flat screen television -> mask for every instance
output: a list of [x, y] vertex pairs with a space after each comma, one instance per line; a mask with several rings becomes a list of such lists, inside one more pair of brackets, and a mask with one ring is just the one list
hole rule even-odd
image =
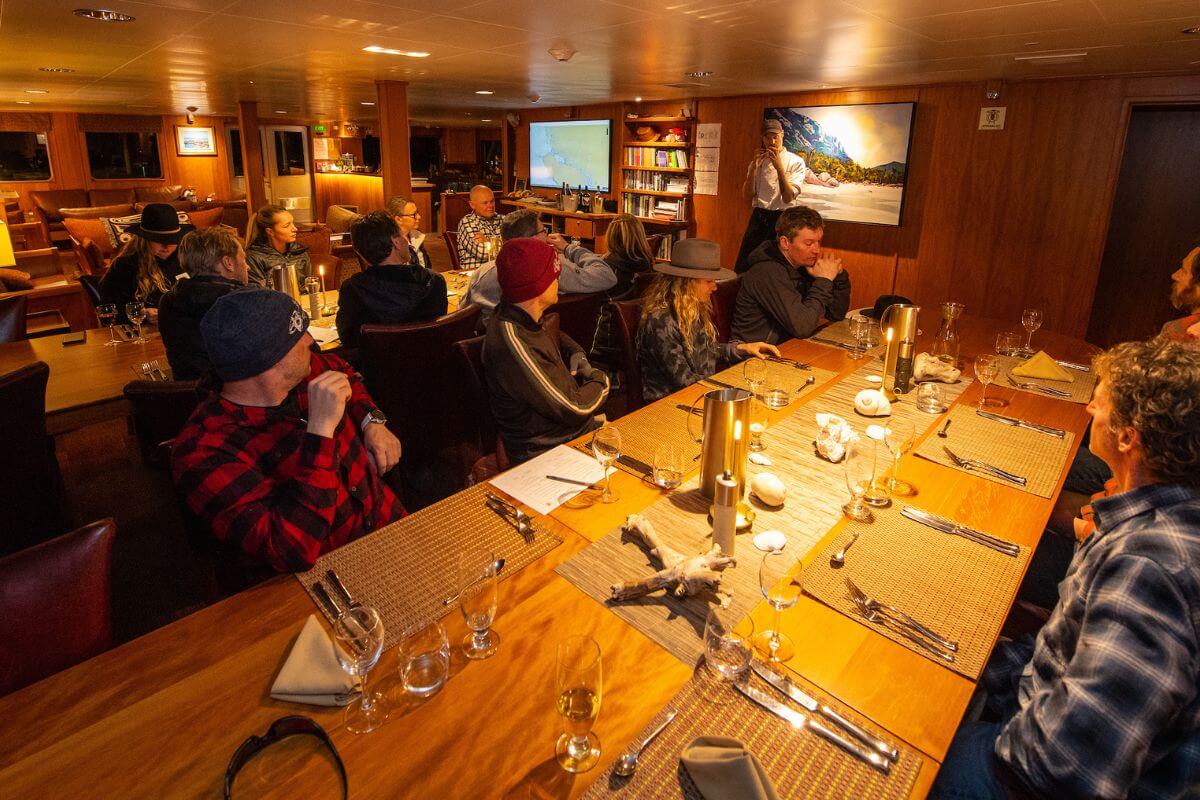
[[556, 189], [566, 183], [573, 187], [584, 186], [604, 192], [610, 191], [611, 159], [611, 119], [573, 120], [530, 123], [529, 142], [530, 186]]

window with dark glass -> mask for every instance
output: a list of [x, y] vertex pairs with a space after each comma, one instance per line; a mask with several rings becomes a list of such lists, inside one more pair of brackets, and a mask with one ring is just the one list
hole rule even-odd
[[281, 176], [290, 176], [307, 174], [303, 134], [295, 131], [274, 131], [277, 174]]
[[411, 171], [414, 176], [429, 177], [440, 162], [440, 141], [438, 137], [414, 136], [410, 138], [410, 161]]
[[85, 139], [91, 176], [95, 179], [161, 178], [162, 174], [156, 133], [143, 132], [86, 132]]
[[244, 177], [244, 172], [242, 151], [240, 139], [240, 130], [236, 129], [229, 129], [230, 147], [230, 151], [232, 163], [232, 173], [233, 177]]
[[0, 181], [42, 181], [51, 179], [51, 170], [48, 153], [46, 132], [6, 132], [0, 131]]
[[378, 172], [381, 167], [381, 154], [380, 139], [375, 136], [364, 136], [362, 142], [362, 164], [371, 172]]

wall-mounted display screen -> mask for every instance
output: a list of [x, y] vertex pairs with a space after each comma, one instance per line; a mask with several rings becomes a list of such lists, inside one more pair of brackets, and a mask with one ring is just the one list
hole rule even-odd
[[611, 120], [574, 120], [530, 123], [529, 142], [530, 186], [555, 189], [566, 183], [573, 187], [583, 185], [606, 193], [610, 188], [611, 160]]

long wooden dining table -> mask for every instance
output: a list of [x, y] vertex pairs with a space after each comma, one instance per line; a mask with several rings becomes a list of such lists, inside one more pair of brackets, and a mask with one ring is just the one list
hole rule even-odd
[[[351, 797], [562, 798], [577, 796], [593, 781], [605, 777], [615, 759], [673, 695], [692, 678], [693, 670], [555, 572], [555, 567], [664, 495], [654, 485], [618, 470], [611, 478], [620, 500], [608, 505], [558, 509], [538, 520], [564, 543], [501, 582], [495, 629], [503, 640], [497, 653], [486, 661], [468, 661], [456, 648], [447, 685], [427, 701], [405, 695], [396, 678], [396, 652], [386, 651], [373, 674], [393, 701], [392, 718], [377, 732], [357, 736], [342, 729], [342, 710], [280, 702], [270, 698], [270, 687], [304, 621], [317, 610], [292, 576], [275, 578], [0, 700], [0, 786], [11, 797], [221, 797], [226, 763], [241, 742], [286, 714], [308, 714], [328, 731], [347, 768]], [[925, 756], [911, 797], [926, 796], [976, 684], [806, 596], [782, 615], [782, 629], [794, 640], [796, 653], [786, 666]], [[1037, 545], [1054, 501], [910, 456], [904, 464], [905, 478], [920, 486], [924, 507], [1032, 548]], [[599, 766], [581, 775], [568, 775], [555, 763], [554, 746], [561, 724], [553, 705], [555, 642], [581, 632], [595, 638], [603, 654], [604, 696], [595, 730], [604, 748]], [[336, 781], [326, 759], [308, 754], [287, 758], [286, 750], [238, 778], [242, 797], [336, 796]], [[1072, 431], [1076, 448], [1088, 421], [1085, 406], [992, 385], [988, 392], [1011, 401], [1005, 413]], [[861, 365], [841, 350], [795, 339], [782, 345], [783, 354], [847, 376]], [[964, 365], [978, 352], [989, 352], [1000, 322], [968, 318], [962, 321]], [[1085, 361], [1096, 349], [1080, 341], [1042, 332], [1036, 342], [1057, 358]], [[457, 611], [443, 618], [452, 642], [460, 640], [467, 629]], [[706, 388], [694, 385], [658, 403], [688, 403]], [[807, 564], [844, 526], [843, 520], [801, 559]], [[976, 382], [957, 400], [959, 405], [977, 402], [981, 387]], [[770, 608], [760, 603], [752, 615], [765, 624]], [[1064, 465], [1053, 494], [1057, 496], [1068, 468]], [[805, 413], [808, 397], [790, 413]]]

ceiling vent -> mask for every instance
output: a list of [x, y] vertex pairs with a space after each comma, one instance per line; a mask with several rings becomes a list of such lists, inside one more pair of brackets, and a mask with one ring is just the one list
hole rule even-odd
[[1018, 62], [1024, 62], [1036, 65], [1047, 65], [1071, 63], [1076, 63], [1084, 61], [1088, 55], [1087, 52], [1067, 52], [1063, 53], [1036, 54], [1016, 56], [1013, 59]]

